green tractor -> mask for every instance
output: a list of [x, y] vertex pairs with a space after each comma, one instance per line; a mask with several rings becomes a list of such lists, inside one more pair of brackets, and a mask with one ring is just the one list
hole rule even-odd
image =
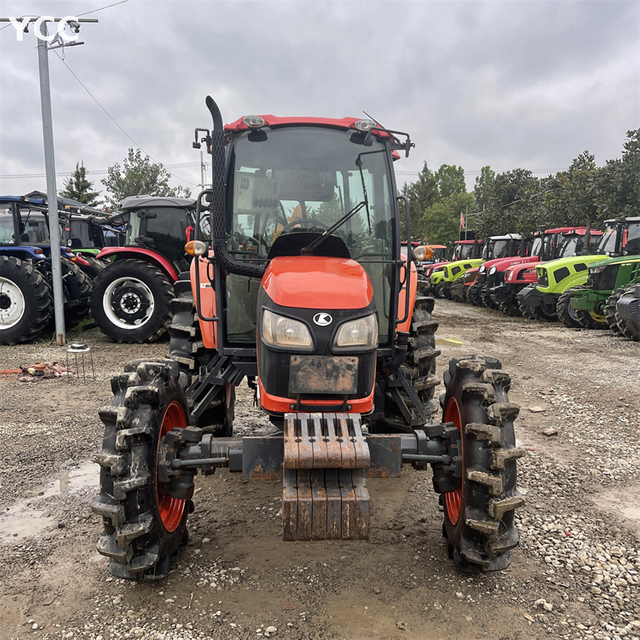
[[431, 284], [434, 294], [438, 298], [451, 298], [451, 288], [453, 283], [464, 275], [469, 270], [477, 267], [485, 261], [481, 258], [467, 260], [449, 263], [433, 273], [431, 277]]
[[570, 295], [570, 304], [581, 326], [588, 328], [612, 329], [615, 333], [620, 333], [616, 319], [616, 296], [611, 295], [619, 290], [640, 282], [640, 255], [613, 258], [602, 262], [597, 262], [590, 265], [587, 286], [571, 288], [566, 293]]
[[623, 254], [624, 239], [628, 237], [628, 230], [640, 221], [640, 218], [622, 218], [605, 221], [605, 230], [596, 247], [594, 255], [576, 255], [547, 262], [536, 267], [537, 282], [525, 287], [516, 295], [524, 318], [554, 321], [559, 320], [569, 327], [582, 327], [576, 311], [571, 304], [571, 296], [587, 284], [589, 266]]

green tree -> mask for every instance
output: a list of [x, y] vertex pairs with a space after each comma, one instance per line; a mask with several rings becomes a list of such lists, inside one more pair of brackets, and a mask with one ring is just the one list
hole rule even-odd
[[435, 174], [435, 179], [438, 196], [438, 200], [443, 200], [448, 198], [454, 194], [466, 193], [466, 185], [464, 175], [464, 169], [458, 166], [442, 164]]
[[463, 192], [453, 193], [427, 208], [424, 213], [414, 236], [426, 238], [430, 244], [446, 244], [457, 240], [459, 236], [460, 213], [468, 210], [473, 211], [475, 204], [473, 193]]
[[120, 206], [120, 201], [129, 196], [141, 195], [190, 198], [191, 193], [190, 189], [179, 186], [171, 189], [168, 183], [170, 174], [161, 163], [155, 163], [139, 149], [129, 148], [127, 157], [123, 162], [123, 168], [117, 163], [109, 167], [107, 171], [107, 177], [101, 181], [109, 193], [108, 200], [111, 205], [116, 208]]
[[[424, 211], [439, 200], [438, 189], [434, 173], [429, 168], [426, 161], [415, 183], [405, 184], [400, 193], [408, 198], [410, 207], [410, 219], [412, 231], [412, 237], [416, 238], [421, 237], [417, 234]], [[404, 215], [401, 214], [401, 221], [402, 233], [405, 234]]]
[[95, 207], [100, 204], [98, 198], [101, 192], [93, 191], [93, 183], [87, 179], [87, 173], [82, 160], [76, 166], [75, 170], [71, 173], [69, 178], [64, 183], [64, 189], [59, 192], [59, 196], [80, 202], [88, 206]]
[[488, 206], [495, 179], [495, 172], [488, 166], [482, 167], [480, 175], [475, 178], [474, 193], [477, 211], [484, 211]]

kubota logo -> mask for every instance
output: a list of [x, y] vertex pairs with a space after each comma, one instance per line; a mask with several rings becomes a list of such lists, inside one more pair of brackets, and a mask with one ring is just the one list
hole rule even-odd
[[317, 313], [313, 318], [314, 323], [322, 327], [330, 325], [332, 323], [333, 319], [331, 315], [327, 313]]

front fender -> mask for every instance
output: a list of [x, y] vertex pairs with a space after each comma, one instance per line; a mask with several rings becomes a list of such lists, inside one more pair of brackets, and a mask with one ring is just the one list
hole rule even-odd
[[146, 249], [134, 247], [104, 247], [96, 257], [112, 260], [135, 259], [151, 263], [161, 269], [168, 276], [172, 283], [175, 283], [178, 278], [178, 274], [173, 264], [159, 253]]

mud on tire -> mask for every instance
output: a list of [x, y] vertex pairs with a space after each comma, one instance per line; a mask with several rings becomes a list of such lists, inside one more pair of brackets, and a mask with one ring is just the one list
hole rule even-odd
[[191, 500], [178, 500], [171, 498], [157, 481], [157, 456], [159, 440], [166, 431], [187, 426], [186, 402], [177, 363], [165, 360], [132, 361], [125, 366], [125, 373], [114, 376], [111, 381], [114, 398], [112, 405], [100, 409], [99, 414], [105, 428], [102, 451], [92, 459], [100, 465], [100, 493], [92, 505], [92, 510], [103, 518], [104, 530], [98, 541], [97, 550], [110, 559], [110, 572], [120, 578], [154, 580], [164, 577], [168, 572], [170, 558], [186, 538], [186, 520], [192, 505]]
[[618, 326], [616, 316], [616, 305], [624, 289], [623, 287], [622, 287], [612, 292], [605, 305], [605, 318], [609, 329], [616, 335], [621, 335], [620, 329]]
[[519, 535], [514, 523], [514, 510], [525, 502], [516, 489], [516, 460], [524, 454], [524, 450], [516, 448], [513, 422], [519, 411], [518, 406], [508, 401], [507, 392], [510, 385], [510, 378], [497, 359], [471, 355], [452, 360], [444, 376], [446, 392], [441, 398], [444, 411], [444, 422], [453, 422], [461, 432], [463, 463], [461, 488], [456, 491], [444, 494], [444, 532], [449, 542], [449, 552], [457, 567], [463, 570], [493, 571], [506, 568], [510, 563], [510, 550], [518, 544]]
[[572, 308], [570, 302], [573, 292], [580, 289], [581, 290], [585, 288], [584, 286], [577, 286], [575, 287], [571, 287], [562, 293], [558, 298], [556, 305], [556, 313], [559, 321], [569, 328], [577, 328], [583, 326], [577, 313], [577, 310]]
[[[616, 310], [616, 317], [617, 325], [622, 335], [623, 335], [630, 340], [635, 341], [640, 341], [640, 327], [637, 322], [636, 322], [622, 318]], [[620, 291], [619, 300], [626, 297], [635, 297], [636, 293], [636, 288], [634, 284], [633, 286], [622, 287]]]
[[66, 300], [64, 310], [66, 329], [70, 329], [76, 326], [89, 314], [92, 283], [91, 278], [86, 274], [74, 263], [64, 258], [61, 258], [61, 267], [63, 282], [63, 286], [66, 296]]
[[[216, 356], [217, 351], [213, 349], [205, 349], [192, 291], [189, 272], [182, 272], [174, 285], [175, 297], [171, 302], [173, 316], [171, 324], [168, 328], [170, 339], [168, 357], [178, 363], [187, 385], [191, 384], [194, 375], [198, 374], [199, 367], [206, 365]], [[211, 431], [220, 437], [231, 437], [233, 430], [235, 395], [235, 387], [227, 382], [223, 397], [215, 399], [194, 424], [205, 431]]]

